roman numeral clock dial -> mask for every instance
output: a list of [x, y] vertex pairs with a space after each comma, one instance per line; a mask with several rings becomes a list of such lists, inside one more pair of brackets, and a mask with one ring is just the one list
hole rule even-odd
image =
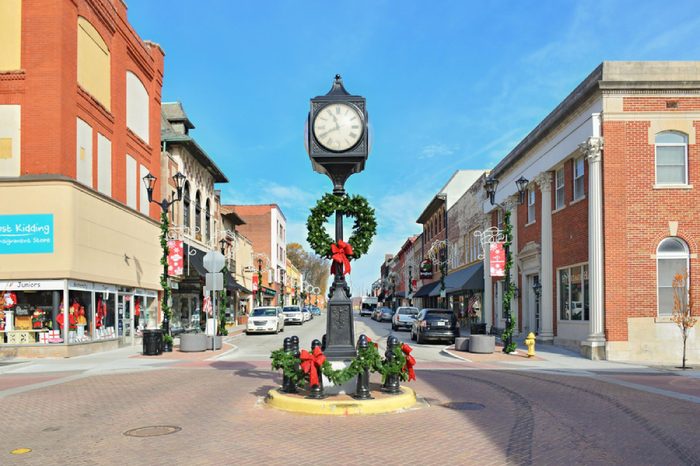
[[333, 103], [324, 107], [316, 116], [313, 123], [313, 129], [314, 135], [319, 144], [325, 148], [332, 151], [339, 152], [345, 151], [355, 146], [362, 136], [363, 128], [362, 118], [360, 112], [353, 106], [342, 103]]

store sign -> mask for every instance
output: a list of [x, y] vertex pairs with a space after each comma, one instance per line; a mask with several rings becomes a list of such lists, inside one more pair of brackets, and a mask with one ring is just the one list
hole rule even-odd
[[168, 255], [167, 259], [168, 267], [168, 276], [179, 276], [183, 274], [184, 270], [183, 241], [181, 240], [169, 240], [167, 244], [168, 246]]
[[22, 254], [45, 253], [53, 253], [54, 247], [54, 223], [53, 214], [21, 214], [19, 215], [0, 215], [0, 254]]
[[495, 277], [505, 277], [505, 266], [506, 260], [504, 247], [502, 242], [497, 242], [493, 243], [490, 243], [490, 276]]
[[422, 279], [431, 279], [433, 276], [433, 262], [429, 259], [425, 259], [420, 263], [419, 272], [420, 273], [419, 277]]
[[69, 289], [76, 289], [90, 291], [94, 289], [94, 285], [92, 283], [81, 281], [70, 280], [69, 279], [68, 284]]
[[0, 281], [0, 290], [4, 290], [21, 291], [26, 290], [30, 291], [35, 290], [62, 290], [64, 286], [64, 282], [61, 280], [27, 280], [23, 281]]

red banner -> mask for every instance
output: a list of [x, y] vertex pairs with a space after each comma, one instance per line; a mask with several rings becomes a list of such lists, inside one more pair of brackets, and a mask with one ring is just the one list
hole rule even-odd
[[252, 277], [252, 290], [254, 293], [258, 291], [258, 275], [254, 274]]
[[168, 240], [168, 249], [169, 251], [167, 259], [168, 267], [168, 276], [178, 276], [183, 274], [184, 270], [183, 245], [183, 240]]
[[490, 243], [490, 275], [493, 277], [505, 277], [505, 266], [506, 260], [504, 247], [502, 241], [497, 243]]

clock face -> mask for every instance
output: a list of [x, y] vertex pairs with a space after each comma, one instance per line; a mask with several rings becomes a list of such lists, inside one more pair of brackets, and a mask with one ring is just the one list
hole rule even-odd
[[363, 131], [363, 121], [360, 112], [353, 106], [342, 103], [331, 103], [323, 108], [320, 112], [316, 114], [313, 124], [313, 129], [314, 135], [319, 144], [325, 148], [332, 151], [341, 152], [352, 148], [361, 138]]

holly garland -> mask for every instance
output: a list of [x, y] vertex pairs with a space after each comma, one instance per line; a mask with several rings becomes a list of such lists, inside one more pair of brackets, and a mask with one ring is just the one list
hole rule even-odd
[[[161, 212], [161, 222], [160, 226], [161, 232], [160, 239], [160, 243], [163, 253], [160, 261], [164, 271], [167, 270], [167, 258], [169, 254], [168, 241], [169, 220], [168, 217], [167, 212]], [[161, 305], [163, 316], [170, 320], [172, 315], [172, 312], [169, 303], [171, 294], [171, 290], [167, 278], [167, 273], [164, 272], [161, 276], [160, 283], [163, 290], [163, 297]]]
[[[341, 385], [353, 379], [365, 370], [374, 373], [381, 373], [383, 384], [389, 375], [398, 375], [402, 381], [415, 380], [415, 376], [412, 369], [415, 361], [409, 354], [411, 350], [408, 345], [397, 345], [393, 350], [393, 360], [382, 359], [378, 349], [378, 345], [368, 338], [369, 344], [367, 348], [359, 348], [357, 355], [346, 368], [334, 370], [329, 361], [324, 361], [320, 368], [322, 374], [335, 385]], [[271, 352], [272, 369], [277, 370], [282, 369], [283, 375], [290, 378], [294, 383], [299, 384], [303, 381], [309, 386], [310, 374], [304, 372], [301, 368], [301, 358], [281, 349]], [[411, 358], [411, 362], [407, 364], [407, 355]]]
[[344, 215], [355, 218], [351, 236], [347, 242], [352, 249], [352, 257], [357, 260], [368, 251], [377, 228], [374, 209], [371, 208], [366, 198], [358, 195], [337, 195], [326, 193], [311, 210], [311, 213], [307, 220], [307, 241], [316, 254], [329, 259], [333, 256], [332, 246], [336, 243], [326, 231], [325, 225], [329, 217], [336, 212], [340, 212]]
[[[501, 339], [503, 342], [510, 341], [510, 344], [504, 348], [504, 353], [512, 353], [517, 349], [517, 345], [512, 338], [515, 327], [515, 320], [512, 315], [511, 308], [511, 303], [514, 296], [515, 286], [513, 282], [508, 281], [509, 285], [503, 292], [503, 314], [509, 316], [507, 325], [502, 334]], [[505, 240], [504, 247], [507, 252], [504, 273], [506, 277], [510, 276], [510, 270], [512, 266], [512, 255], [510, 251], [512, 230], [512, 226], [510, 222], [510, 212], [506, 210], [504, 217], [504, 230]]]

